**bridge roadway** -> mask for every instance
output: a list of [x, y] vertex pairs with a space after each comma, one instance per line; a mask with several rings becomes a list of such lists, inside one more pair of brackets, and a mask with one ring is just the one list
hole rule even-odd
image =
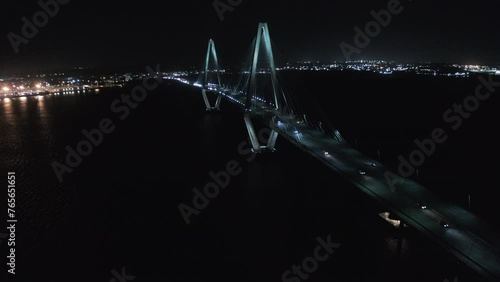
[[[317, 130], [309, 128], [306, 124], [299, 123], [292, 118], [284, 115], [273, 109], [271, 105], [254, 99], [253, 102], [255, 106], [251, 113], [252, 118], [262, 121], [281, 136], [316, 158], [335, 171], [341, 174], [361, 190], [380, 202], [405, 222], [441, 245], [465, 264], [479, 273], [489, 281], [500, 281], [500, 233], [489, 224], [468, 211], [460, 207], [439, 199], [427, 189], [410, 179], [395, 177], [392, 188], [387, 181], [384, 173], [388, 170], [384, 165], [363, 155], [346, 144], [338, 141], [333, 137], [328, 136]], [[246, 98], [244, 94], [232, 96], [220, 91], [226, 100], [237, 105], [242, 109]], [[449, 224], [449, 228], [442, 227], [439, 221], [444, 221]], [[421, 209], [417, 203], [423, 203], [427, 204], [427, 209]], [[360, 169], [367, 174], [360, 174]]]

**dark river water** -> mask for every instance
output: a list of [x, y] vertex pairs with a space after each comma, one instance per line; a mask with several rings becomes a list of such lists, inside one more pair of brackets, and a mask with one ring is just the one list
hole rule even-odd
[[[384, 209], [318, 162], [283, 139], [279, 139], [277, 153], [253, 157], [248, 152], [248, 140], [241, 112], [224, 101], [220, 113], [206, 113], [200, 93], [184, 85], [165, 81], [123, 119], [124, 110], [116, 113], [110, 107], [122, 93], [129, 94], [132, 87], [71, 95], [2, 99], [0, 103], [0, 172], [6, 176], [8, 171], [15, 171], [17, 178], [16, 280], [7, 275], [4, 281], [118, 281], [112, 270], [136, 277], [132, 281], [282, 281], [283, 273], [312, 256], [320, 238], [341, 244], [338, 248], [307, 277], [307, 281], [442, 281], [458, 276], [461, 281], [482, 281], [436, 245], [409, 228], [404, 231], [401, 252], [397, 251], [399, 233], [378, 216]], [[440, 126], [442, 111], [460, 99], [475, 82], [440, 82], [406, 78], [393, 83], [387, 78], [360, 77], [356, 75], [338, 76], [302, 75], [306, 85], [328, 81], [329, 87], [308, 88], [327, 115], [351, 143], [356, 139], [361, 150], [371, 155], [380, 148], [382, 161], [390, 164], [397, 155], [410, 152], [412, 139], [426, 137], [433, 128]], [[488, 199], [492, 169], [479, 161], [493, 158], [495, 124], [489, 115], [496, 107], [490, 104], [483, 107], [421, 170], [422, 181], [451, 200], [463, 205], [469, 187], [473, 187], [472, 207], [490, 220], [494, 201]], [[114, 128], [71, 173], [64, 173], [60, 183], [52, 167], [54, 160], [64, 165], [68, 146], [75, 149], [80, 141], [86, 140], [81, 130], [93, 131], [105, 117], [110, 120]], [[201, 189], [212, 180], [210, 174], [226, 171], [229, 163], [238, 172], [229, 179], [228, 185], [197, 214], [190, 215], [188, 226], [178, 208], [181, 202], [193, 207], [194, 188]], [[3, 261], [8, 254], [5, 240], [1, 245]], [[303, 281], [297, 275], [290, 275], [288, 281]], [[454, 89], [461, 91], [455, 96], [450, 96]], [[6, 201], [2, 200], [1, 206], [6, 209]]]

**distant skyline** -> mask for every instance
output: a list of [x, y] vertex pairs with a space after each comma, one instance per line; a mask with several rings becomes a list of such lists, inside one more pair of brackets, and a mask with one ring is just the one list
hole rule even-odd
[[[305, 2], [244, 0], [230, 12], [224, 13], [224, 22], [220, 20], [212, 1], [191, 1], [163, 2], [147, 0], [128, 3], [112, 0], [105, 3], [94, 1], [59, 0], [59, 11], [25, 44], [18, 44], [19, 54], [15, 53], [8, 36], [12, 33], [22, 36], [23, 16], [32, 21], [34, 15], [41, 10], [38, 1], [11, 1], [4, 3], [1, 20], [0, 57], [0, 73], [21, 73], [73, 68], [77, 66], [108, 69], [156, 64], [169, 68], [176, 67], [180, 69], [201, 66], [209, 37], [215, 39], [222, 65], [237, 66], [246, 54], [255, 35], [258, 22], [268, 21], [278, 64], [296, 61], [345, 61], [339, 45], [343, 42], [353, 42], [356, 27], [363, 29], [373, 18], [370, 12], [385, 9], [390, 1], [313, 1]], [[496, 19], [500, 4], [496, 1], [479, 0], [473, 3], [435, 3], [431, 1], [406, 1], [400, 2], [404, 9], [401, 13], [392, 16], [390, 24], [381, 31], [355, 59], [413, 62], [429, 61], [500, 66], [500, 22]], [[45, 3], [51, 0], [40, 0]]]
[[[94, 68], [95, 67], [76, 67], [53, 69], [48, 68], [46, 69], [21, 71], [16, 73], [8, 72], [8, 69], [2, 69], [0, 73], [0, 78], [8, 78], [12, 76], [41, 75], [43, 74], [48, 75], [60, 73], [65, 73], [82, 74], [80, 73], [100, 75], [101, 74], [112, 74], [135, 73], [144, 73], [144, 66], [140, 65], [135, 66], [122, 66]], [[469, 64], [459, 64], [455, 62], [404, 62], [381, 60], [366, 60], [360, 59], [355, 62], [363, 61], [370, 62], [384, 61], [387, 63], [393, 63], [399, 65], [413, 65], [415, 66], [428, 64], [443, 65], [454, 65], [456, 64], [464, 66]], [[299, 61], [289, 62], [277, 65], [277, 68], [283, 68], [289, 65], [299, 64], [300, 65], [315, 65], [346, 64], [349, 62], [341, 61], [329, 61], [331, 62], [323, 61], [317, 61], [297, 60]], [[178, 67], [165, 65], [159, 68], [164, 72], [189, 71], [195, 70], [198, 71], [202, 71], [200, 67], [198, 66]], [[234, 71], [243, 71], [230, 66], [220, 66], [224, 69]], [[494, 65], [481, 64], [481, 66], [496, 68], [500, 70], [500, 64]]]

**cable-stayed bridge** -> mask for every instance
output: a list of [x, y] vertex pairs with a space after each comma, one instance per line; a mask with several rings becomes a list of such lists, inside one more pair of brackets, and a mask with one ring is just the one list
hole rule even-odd
[[[490, 281], [500, 281], [500, 234], [489, 224], [463, 208], [440, 199], [424, 187], [412, 180], [396, 176], [393, 172], [388, 179], [388, 169], [382, 164], [366, 156], [349, 146], [338, 130], [319, 114], [306, 110], [299, 96], [287, 91], [277, 74], [269, 29], [267, 23], [260, 23], [243, 68], [236, 80], [226, 83], [221, 78], [222, 73], [214, 41], [209, 41], [206, 59], [198, 80], [194, 85], [200, 88], [208, 112], [220, 110], [222, 100], [230, 102], [242, 109], [243, 117], [253, 149], [255, 153], [274, 152], [276, 148], [276, 141], [278, 137], [284, 138], [343, 176], [361, 190], [384, 205], [390, 212], [396, 215], [406, 224], [411, 226], [442, 246], [458, 259]], [[260, 143], [253, 124], [256, 120], [262, 122], [271, 129], [271, 133], [265, 145]], [[210, 97], [217, 97], [213, 107], [210, 101]], [[428, 207], [424, 209], [418, 203], [424, 203]]]

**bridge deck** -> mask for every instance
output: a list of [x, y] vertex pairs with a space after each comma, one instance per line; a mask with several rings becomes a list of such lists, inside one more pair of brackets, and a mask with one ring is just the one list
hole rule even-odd
[[[409, 225], [415, 228], [440, 244], [464, 263], [491, 281], [500, 281], [500, 236], [490, 225], [465, 209], [442, 200], [438, 198], [426, 188], [412, 180], [399, 177], [392, 181], [395, 185], [391, 188], [384, 175], [387, 169], [384, 165], [364, 155], [345, 144], [338, 141], [333, 137], [328, 136], [317, 130], [309, 128], [304, 124], [298, 123], [290, 117], [272, 109], [270, 105], [254, 100], [255, 109], [251, 112], [253, 117], [263, 121], [289, 141], [318, 159], [334, 170], [342, 174], [352, 183], [360, 189], [382, 203]], [[245, 102], [245, 95], [239, 95], [233, 96], [223, 95], [226, 99], [242, 108]], [[427, 204], [428, 209], [423, 210], [416, 206], [418, 202]], [[439, 224], [442, 219], [451, 226], [446, 229]], [[366, 171], [365, 175], [360, 174], [360, 170]]]

